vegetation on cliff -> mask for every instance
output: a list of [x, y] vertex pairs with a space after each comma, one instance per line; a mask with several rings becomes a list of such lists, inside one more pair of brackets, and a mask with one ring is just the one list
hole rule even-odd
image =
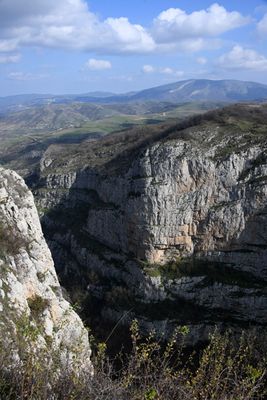
[[56, 371], [57, 365], [56, 360], [60, 358], [60, 353], [51, 351], [45, 362], [41, 351], [24, 345], [30, 341], [34, 346], [34, 332], [30, 329], [26, 329], [26, 321], [19, 321], [20, 327], [18, 334], [14, 339], [23, 357], [10, 368], [6, 367], [12, 355], [12, 346], [8, 349], [0, 343], [0, 398], [8, 400], [46, 400], [50, 399], [57, 400], [77, 399], [86, 400], [164, 400], [174, 399], [193, 400], [245, 400], [264, 399], [267, 393], [266, 389], [267, 365], [266, 340], [250, 334], [241, 334], [237, 337], [229, 331], [222, 335], [215, 330], [210, 337], [210, 342], [196, 353], [185, 348], [184, 343], [188, 330], [185, 326], [177, 328], [170, 340], [165, 344], [160, 343], [151, 333], [145, 340], [141, 338], [137, 322], [133, 321], [131, 328], [131, 351], [126, 355], [122, 353], [111, 359], [107, 354], [105, 343], [96, 343], [91, 336], [91, 343], [94, 348], [94, 355], [92, 360], [94, 365], [94, 377], [85, 371], [75, 375], [75, 369], [66, 367], [59, 375]]

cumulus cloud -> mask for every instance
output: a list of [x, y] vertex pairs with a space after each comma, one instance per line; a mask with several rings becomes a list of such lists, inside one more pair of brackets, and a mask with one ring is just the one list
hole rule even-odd
[[70, 50], [92, 51], [98, 54], [121, 54], [125, 53], [144, 54], [155, 52], [174, 52], [178, 50], [192, 52], [198, 51], [204, 48], [212, 48], [218, 46], [217, 38], [220, 34], [248, 23], [249, 19], [235, 11], [229, 12], [223, 7], [215, 3], [206, 10], [196, 11], [190, 14], [178, 8], [171, 8], [164, 11], [155, 19], [151, 31], [139, 24], [133, 24], [127, 17], [109, 18], [102, 20], [90, 10], [85, 0], [0, 0], [0, 52], [13, 52], [23, 46], [42, 46], [54, 48], [62, 48]]
[[133, 24], [126, 18], [109, 18], [102, 21], [93, 13], [89, 9], [85, 0], [45, 0], [47, 1], [39, 0], [0, 0], [0, 51], [8, 51], [24, 45], [33, 45], [82, 50], [95, 51], [101, 53], [141, 53], [153, 51], [155, 47], [155, 43], [150, 34], [141, 25]]
[[90, 70], [105, 70], [113, 68], [111, 62], [107, 61], [108, 60], [103, 60], [91, 58], [86, 62], [85, 67]]
[[266, 13], [261, 20], [257, 25], [257, 30], [260, 36], [263, 36], [261, 37], [266, 38], [267, 32], [267, 13]]
[[11, 63], [16, 63], [20, 60], [20, 56], [19, 54], [9, 55], [0, 54], [0, 64]]
[[153, 66], [149, 65], [145, 65], [142, 67], [142, 71], [145, 73], [151, 73], [155, 72], [155, 68]]
[[156, 45], [153, 39], [147, 31], [141, 25], [135, 24], [134, 25], [129, 22], [128, 18], [109, 18], [105, 21], [105, 25], [107, 28], [107, 30], [111, 30], [113, 34], [113, 41], [117, 41], [124, 49], [124, 51], [137, 53], [148, 52], [156, 49]]
[[159, 42], [163, 43], [176, 42], [183, 39], [206, 37], [214, 37], [228, 31], [242, 26], [250, 22], [250, 19], [235, 11], [229, 12], [222, 6], [216, 3], [215, 3], [206, 10], [195, 11], [188, 15], [184, 10], [177, 8], [171, 8], [160, 13], [158, 17], [154, 20], [153, 33], [154, 38]]
[[267, 58], [255, 51], [251, 49], [245, 49], [239, 45], [235, 45], [231, 51], [227, 53], [222, 55], [217, 61], [217, 65], [223, 69], [238, 70], [242, 70], [267, 71]]

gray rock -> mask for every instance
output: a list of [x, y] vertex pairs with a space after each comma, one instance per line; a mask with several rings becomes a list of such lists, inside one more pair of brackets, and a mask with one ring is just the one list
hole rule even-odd
[[[43, 219], [49, 238], [55, 247], [55, 258], [61, 247], [65, 267], [75, 273], [94, 272], [100, 277], [100, 283], [94, 284], [88, 278], [88, 287], [98, 293], [112, 292], [115, 286], [124, 288], [130, 296], [134, 313], [149, 326], [160, 319], [167, 332], [174, 323], [185, 323], [193, 327], [194, 341], [209, 326], [215, 325], [240, 327], [252, 324], [260, 327], [266, 325], [267, 295], [266, 291], [267, 271], [267, 216], [266, 209], [267, 187], [267, 163], [265, 147], [253, 144], [223, 157], [218, 156], [228, 143], [215, 131], [194, 131], [199, 141], [178, 139], [158, 142], [146, 148], [132, 163], [126, 172], [114, 175], [105, 174], [89, 166], [75, 172], [67, 172], [45, 174], [42, 178], [45, 191], [40, 190], [35, 193], [39, 208], [57, 209], [58, 204], [68, 214], [59, 221], [53, 221], [48, 211]], [[177, 276], [165, 275], [161, 267], [174, 260], [177, 266]], [[113, 306], [107, 303], [103, 315], [117, 315], [119, 307], [115, 300]], [[70, 218], [70, 209], [77, 213], [75, 217]], [[202, 135], [206, 141], [205, 146], [200, 145]], [[54, 159], [48, 168], [53, 169]], [[162, 330], [160, 321], [157, 329]], [[132, 308], [125, 303], [124, 308]], [[72, 263], [67, 262], [71, 255]]]
[[[26, 331], [28, 326], [36, 332], [36, 336], [30, 345], [39, 348], [48, 353], [53, 349], [54, 353], [59, 352], [60, 362], [59, 369], [71, 366], [77, 369], [77, 374], [80, 368], [86, 368], [89, 374], [93, 372], [90, 357], [90, 350], [87, 332], [78, 316], [73, 310], [71, 306], [63, 297], [50, 252], [44, 239], [32, 193], [28, 189], [23, 180], [15, 172], [0, 168], [0, 308], [1, 312], [0, 321], [0, 334], [7, 346], [16, 343], [18, 331], [22, 329]], [[16, 351], [16, 346], [12, 348]]]

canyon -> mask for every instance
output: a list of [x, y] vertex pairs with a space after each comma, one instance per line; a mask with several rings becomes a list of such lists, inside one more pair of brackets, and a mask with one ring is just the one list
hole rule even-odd
[[251, 105], [232, 106], [162, 128], [139, 128], [112, 135], [92, 143], [69, 147], [57, 145], [50, 146], [41, 158], [38, 179], [28, 179], [33, 191], [44, 229], [61, 280], [73, 298], [79, 301], [89, 324], [98, 327], [105, 321], [127, 326], [133, 318], [137, 318], [144, 333], [154, 328], [159, 336], [168, 337], [176, 325], [187, 325], [190, 331], [188, 340], [191, 345], [207, 339], [209, 332], [216, 326], [222, 329], [230, 327], [237, 331], [256, 328], [263, 331], [266, 326], [267, 289], [266, 244], [267, 237], [266, 224], [267, 159], [266, 150], [266, 105]]

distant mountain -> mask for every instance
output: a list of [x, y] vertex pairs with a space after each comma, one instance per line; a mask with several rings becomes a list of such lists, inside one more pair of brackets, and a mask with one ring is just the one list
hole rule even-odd
[[103, 102], [104, 98], [108, 97], [108, 98], [117, 96], [113, 93], [107, 92], [99, 92], [95, 92], [77, 95], [77, 94], [64, 95], [42, 94], [28, 94], [16, 95], [4, 97], [0, 97], [0, 113], [19, 111], [29, 108], [51, 104], [66, 104], [78, 102], [88, 102], [93, 103]]
[[36, 107], [31, 107], [15, 112], [11, 112], [0, 118], [0, 136], [3, 129], [11, 132], [14, 128], [22, 132], [47, 132], [60, 129], [69, 128], [77, 128], [89, 121], [95, 121], [113, 116], [114, 115], [120, 115], [119, 111], [111, 109], [111, 106], [104, 106], [96, 104], [76, 104], [78, 103], [70, 104], [56, 104], [47, 104]]
[[186, 80], [141, 91], [131, 97], [131, 101], [149, 100], [177, 102], [200, 101], [214, 101], [235, 102], [244, 101], [267, 100], [267, 86], [259, 83], [238, 81], [234, 80], [206, 80]]
[[103, 104], [118, 103], [143, 102], [147, 101], [180, 103], [198, 101], [214, 101], [227, 103], [247, 101], [260, 101], [267, 100], [267, 85], [253, 82], [249, 82], [234, 80], [209, 80], [205, 79], [197, 80], [192, 79], [169, 84], [148, 89], [137, 92], [132, 92], [124, 94], [114, 94], [107, 92], [96, 92], [74, 95], [51, 95], [35, 94], [0, 97], [0, 112], [15, 111], [36, 106], [54, 103], [63, 104], [79, 102], [80, 103], [94, 103]]
[[53, 97], [53, 95], [47, 94], [46, 95], [42, 94], [20, 94], [22, 95], [17, 95], [2, 97], [0, 97], [0, 112], [13, 111], [17, 111], [31, 105], [37, 106], [39, 104], [45, 104], [49, 103], [49, 99], [51, 100]]
[[[89, 92], [88, 94], [82, 95], [86, 97], [86, 96], [91, 97], [98, 98], [102, 98], [116, 96], [116, 94], [109, 92], [96, 91], [94, 92]], [[74, 95], [75, 97], [77, 96], [75, 95]]]

